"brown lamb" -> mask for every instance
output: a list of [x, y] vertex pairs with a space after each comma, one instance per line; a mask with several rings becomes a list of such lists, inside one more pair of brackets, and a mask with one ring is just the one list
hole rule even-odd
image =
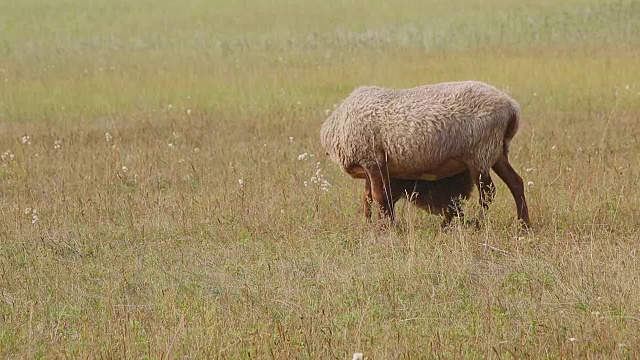
[[[394, 178], [390, 179], [391, 204], [392, 208], [398, 200], [405, 198], [413, 205], [431, 214], [445, 216], [440, 226], [444, 229], [448, 227], [453, 219], [457, 217], [463, 217], [462, 201], [468, 199], [473, 189], [473, 183], [468, 170], [444, 179], [431, 181], [421, 180], [410, 180]], [[372, 195], [370, 182], [366, 180], [363, 202], [365, 217], [370, 218], [371, 216]]]

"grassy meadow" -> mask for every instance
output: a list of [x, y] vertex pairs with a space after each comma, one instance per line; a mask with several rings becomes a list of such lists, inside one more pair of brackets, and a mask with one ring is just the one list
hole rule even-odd
[[[0, 9], [0, 358], [262, 358], [349, 359], [357, 351], [369, 359], [432, 358], [636, 358], [640, 352], [640, 138], [640, 2], [622, 0], [583, 0], [522, 2], [502, 0], [399, 1], [188, 0], [2, 0]], [[399, 224], [387, 232], [378, 232], [363, 219], [360, 203], [363, 182], [349, 179], [320, 150], [318, 131], [327, 113], [357, 85], [372, 84], [397, 88], [464, 79], [483, 80], [507, 91], [522, 105], [523, 126], [512, 143], [510, 160], [525, 182], [534, 230], [530, 235], [517, 232], [513, 197], [496, 175], [497, 196], [480, 231], [460, 225], [445, 233], [439, 232], [439, 219], [399, 202]], [[470, 217], [478, 215], [477, 195], [465, 206]], [[330, 184], [327, 192], [312, 178], [318, 174]]]

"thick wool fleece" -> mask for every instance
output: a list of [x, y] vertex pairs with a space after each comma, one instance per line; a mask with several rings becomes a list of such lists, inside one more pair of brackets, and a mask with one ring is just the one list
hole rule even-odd
[[481, 172], [488, 172], [502, 154], [507, 151], [508, 143], [517, 131], [519, 125], [520, 109], [518, 104], [506, 94], [485, 83], [473, 81], [434, 84], [407, 89], [388, 89], [371, 86], [358, 87], [348, 96], [323, 123], [320, 132], [321, 143], [332, 159], [346, 171], [355, 166], [370, 167], [385, 162], [389, 169], [390, 175], [412, 173], [418, 174], [435, 169], [451, 160], [458, 161]]

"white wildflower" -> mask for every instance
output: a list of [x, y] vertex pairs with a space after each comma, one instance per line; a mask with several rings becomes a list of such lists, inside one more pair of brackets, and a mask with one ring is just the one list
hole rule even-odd
[[23, 144], [31, 145], [29, 144], [31, 144], [30, 140], [30, 136], [26, 135], [24, 135], [21, 140]]
[[15, 155], [10, 151], [12, 150], [6, 150], [0, 157], [2, 160], [8, 162], [12, 161], [15, 157]]
[[62, 140], [58, 140], [60, 139], [54, 141], [54, 149], [56, 150], [60, 150], [62, 145]]
[[245, 184], [245, 181], [243, 179], [239, 179], [238, 182], [239, 186], [241, 189], [244, 188]]
[[169, 148], [172, 148], [172, 150], [175, 146], [175, 144], [171, 142], [167, 144]]
[[290, 135], [288, 139], [290, 143], [292, 143], [294, 139], [295, 138], [291, 136]]
[[27, 207], [24, 211], [25, 215], [26, 215], [30, 216], [31, 220], [31, 223], [34, 224], [38, 222], [39, 220], [39, 218], [37, 214], [37, 210], [34, 208]]
[[[331, 186], [329, 182], [325, 179], [323, 173], [322, 175], [321, 163], [317, 161], [316, 166], [316, 170], [314, 175], [310, 178], [310, 182], [319, 186], [320, 190], [325, 191], [323, 192], [328, 192], [330, 186]], [[305, 185], [306, 187], [309, 183], [305, 181]]]
[[354, 353], [352, 359], [353, 360], [363, 360], [364, 358], [364, 357], [363, 353]]
[[308, 182], [306, 181], [303, 182], [303, 183], [306, 188], [308, 186]]
[[577, 341], [577, 338], [573, 337], [571, 337], [567, 339], [571, 342], [573, 342]]
[[196, 148], [193, 149], [194, 152], [197, 153], [201, 150], [200, 149], [196, 147]]
[[191, 109], [187, 109], [186, 112], [187, 115], [190, 115], [191, 113]]
[[123, 172], [127, 172], [128, 171], [128, 167], [126, 166], [122, 166], [122, 168], [121, 168]]
[[306, 159], [306, 158], [308, 155], [309, 154], [305, 152], [305, 153], [298, 155], [298, 160], [302, 160]]
[[108, 132], [106, 132], [105, 135], [106, 142], [108, 142], [108, 143], [112, 141], [112, 135]]
[[535, 184], [531, 181], [528, 181], [527, 184], [527, 186], [532, 186]]

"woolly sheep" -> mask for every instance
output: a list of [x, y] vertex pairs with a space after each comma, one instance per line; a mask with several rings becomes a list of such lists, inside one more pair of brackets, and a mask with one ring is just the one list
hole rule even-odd
[[492, 168], [509, 188], [515, 200], [518, 218], [527, 229], [530, 225], [528, 210], [525, 198], [523, 181], [508, 162], [508, 148], [519, 127], [520, 109], [517, 102], [491, 85], [475, 81], [465, 81], [427, 85], [406, 89], [390, 89], [373, 86], [365, 86], [355, 89], [325, 120], [320, 129], [320, 140], [331, 159], [353, 178], [367, 180], [366, 188], [370, 187], [372, 200], [379, 205], [383, 215], [394, 219], [393, 203], [390, 189], [391, 179], [422, 180], [432, 181], [447, 178], [467, 170], [479, 191], [482, 208], [487, 209], [495, 194], [495, 188], [489, 173]]

